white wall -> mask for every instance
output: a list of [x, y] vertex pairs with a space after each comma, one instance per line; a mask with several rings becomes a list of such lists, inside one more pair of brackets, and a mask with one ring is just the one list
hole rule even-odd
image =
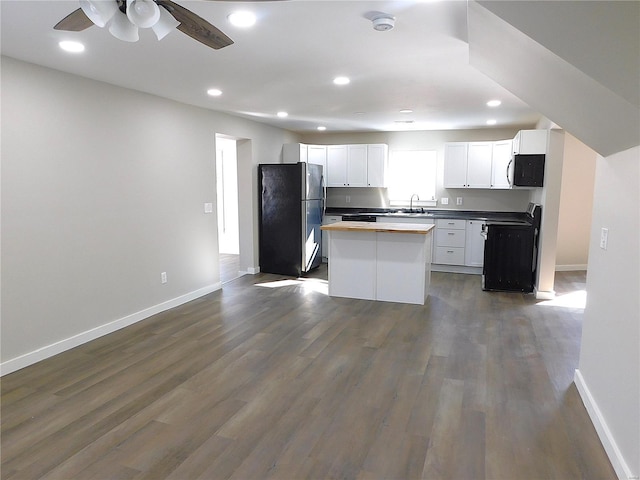
[[[525, 211], [530, 197], [530, 190], [444, 189], [443, 184], [444, 148], [446, 142], [467, 141], [486, 141], [510, 139], [514, 137], [518, 129], [487, 128], [470, 130], [394, 132], [356, 133], [316, 133], [302, 135], [301, 142], [311, 144], [387, 143], [390, 150], [436, 150], [438, 157], [436, 195], [439, 201], [442, 197], [449, 197], [449, 205], [445, 206], [438, 203], [438, 208], [458, 210]], [[337, 207], [388, 207], [384, 203], [384, 193], [377, 189], [332, 189], [328, 197], [328, 206]], [[463, 206], [456, 206], [455, 197], [463, 197]], [[346, 204], [345, 195], [351, 196], [351, 202]]]
[[[593, 214], [587, 283], [587, 306], [585, 310], [580, 358], [576, 381], [594, 423], [620, 478], [637, 478], [640, 474], [640, 233], [640, 146], [608, 157], [597, 159]], [[608, 228], [608, 248], [604, 251], [599, 245], [601, 228]]]
[[591, 229], [591, 221], [593, 206], [593, 194], [597, 153], [571, 135], [566, 133], [565, 138], [559, 211], [556, 260], [556, 270], [571, 270], [586, 269], [588, 261], [589, 244]]
[[[218, 287], [219, 275], [216, 214], [204, 215], [203, 204], [215, 200], [215, 133], [221, 133], [246, 139], [240, 179], [241, 234], [246, 235], [241, 254], [245, 269], [257, 269], [257, 206], [256, 202], [257, 162], [278, 161], [283, 143], [296, 140], [292, 134], [262, 124], [190, 106], [2, 57], [2, 255], [2, 357], [3, 374], [161, 309]], [[168, 272], [168, 284], [160, 284], [160, 272]]]

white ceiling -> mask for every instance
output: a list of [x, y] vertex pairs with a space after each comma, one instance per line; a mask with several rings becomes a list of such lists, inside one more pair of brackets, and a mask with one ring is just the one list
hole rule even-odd
[[[139, 42], [131, 44], [113, 38], [106, 30], [94, 26], [82, 32], [63, 32], [52, 29], [56, 23], [79, 6], [77, 1], [1, 0], [0, 5], [2, 55], [213, 110], [226, 112], [299, 132], [314, 131], [318, 125], [325, 125], [328, 131], [419, 130], [484, 128], [489, 117], [497, 120], [497, 127], [534, 125], [541, 116], [522, 101], [468, 64], [467, 1], [315, 1], [243, 2], [178, 0], [177, 2], [218, 27], [236, 42], [220, 50], [210, 49], [176, 30], [159, 42], [150, 30], [141, 31]], [[259, 20], [252, 29], [244, 30], [231, 26], [226, 19], [228, 14], [239, 9], [252, 10]], [[375, 10], [396, 16], [395, 29], [377, 33], [366, 16]], [[82, 54], [72, 55], [59, 50], [58, 40], [80, 40], [87, 48]], [[340, 87], [331, 84], [336, 75], [350, 76], [351, 84]], [[216, 98], [208, 97], [205, 90], [213, 87], [221, 89], [224, 95]], [[503, 104], [494, 110], [486, 106], [486, 100], [501, 99]], [[282, 109], [290, 114], [285, 120], [275, 116]], [[400, 114], [400, 109], [413, 109], [412, 114]]]

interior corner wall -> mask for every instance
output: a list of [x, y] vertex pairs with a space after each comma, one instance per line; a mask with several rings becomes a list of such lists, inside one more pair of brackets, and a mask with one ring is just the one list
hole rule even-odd
[[[638, 478], [640, 473], [640, 298], [640, 160], [640, 146], [606, 157], [597, 158], [587, 284], [587, 305], [585, 309], [579, 367], [576, 375], [583, 399], [612, 462], [620, 478]], [[601, 228], [608, 228], [608, 242], [606, 250], [600, 247]]]
[[562, 174], [562, 184], [560, 198], [556, 256], [556, 270], [587, 270], [593, 203], [593, 194], [597, 153], [570, 134], [565, 132], [565, 139]]
[[[245, 230], [245, 260], [257, 268], [257, 207], [256, 192], [257, 162], [279, 160], [282, 144], [297, 140], [290, 132], [240, 118], [187, 105], [8, 58], [2, 56], [2, 159], [1, 184], [2, 232], [1, 273], [2, 319], [1, 360], [3, 373], [71, 347], [130, 320], [139, 319], [178, 300], [205, 293], [219, 287], [219, 272], [216, 213], [204, 215], [203, 204], [215, 201], [215, 133], [250, 139], [252, 156], [242, 165], [240, 193], [243, 198], [240, 222]], [[167, 272], [168, 283], [160, 284], [160, 272]]]

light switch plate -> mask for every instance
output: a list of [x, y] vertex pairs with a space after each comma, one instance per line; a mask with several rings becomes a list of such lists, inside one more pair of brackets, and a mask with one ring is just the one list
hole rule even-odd
[[213, 204], [211, 203], [205, 203], [204, 206], [204, 213], [212, 213], [213, 211]]
[[608, 228], [601, 228], [600, 247], [602, 249], [607, 250], [608, 238]]

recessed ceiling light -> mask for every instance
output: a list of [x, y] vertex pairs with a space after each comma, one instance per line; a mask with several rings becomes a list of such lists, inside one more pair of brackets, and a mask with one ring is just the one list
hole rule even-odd
[[207, 94], [211, 96], [220, 96], [222, 93], [222, 91], [218, 89], [214, 88], [207, 90]]
[[68, 52], [75, 53], [79, 53], [84, 51], [85, 49], [84, 45], [82, 43], [74, 41], [60, 41], [59, 44], [60, 48]]
[[251, 12], [247, 11], [238, 11], [232, 13], [227, 17], [230, 23], [235, 26], [244, 28], [252, 26], [256, 23], [256, 19], [255, 15]]
[[277, 116], [281, 118], [284, 118], [288, 116], [288, 113], [284, 111], [279, 111], [278, 113], [277, 111]]
[[497, 121], [494, 119], [490, 119], [486, 121], [486, 124], [489, 125], [496, 125]]
[[404, 114], [414, 113], [413, 112], [413, 110], [409, 109], [403, 109], [399, 111], [399, 113]]
[[501, 105], [501, 101], [499, 100], [489, 100], [486, 105], [490, 107], [496, 107]]
[[324, 126], [318, 126], [317, 129], [319, 131], [325, 131], [326, 129], [326, 127]]
[[350, 79], [348, 77], [340, 76], [335, 78], [334, 77], [333, 83], [337, 85], [346, 85], [350, 83]]

